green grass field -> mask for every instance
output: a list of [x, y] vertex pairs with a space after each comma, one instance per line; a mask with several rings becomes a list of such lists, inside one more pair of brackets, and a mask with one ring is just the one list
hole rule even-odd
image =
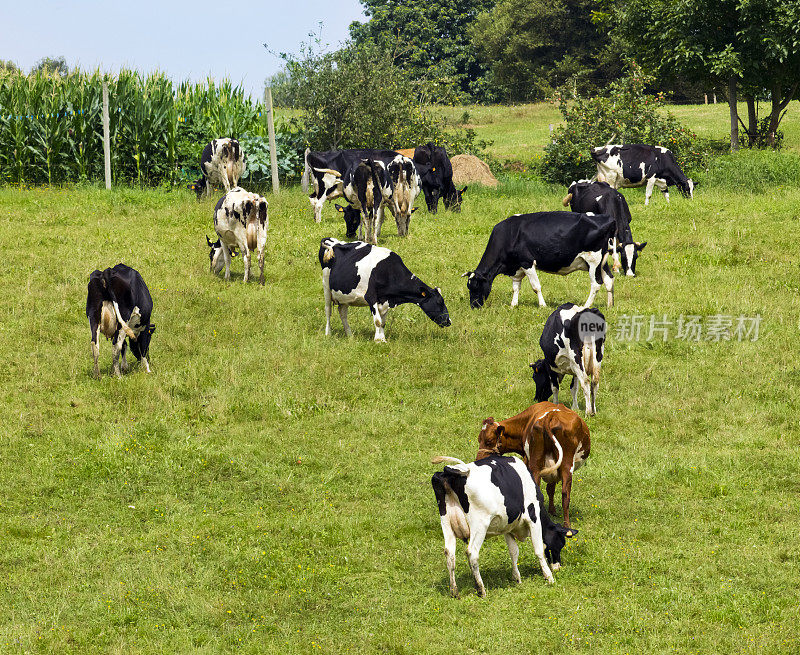
[[[636, 239], [648, 241], [634, 279], [618, 278], [613, 309], [597, 296], [610, 327], [596, 416], [589, 419], [593, 453], [573, 484], [571, 515], [580, 534], [567, 546], [555, 586], [546, 586], [529, 544], [521, 547], [522, 585], [513, 584], [505, 542], [489, 539], [480, 553], [487, 600], [477, 598], [462, 545], [456, 558], [461, 600], [450, 599], [439, 518], [430, 484], [433, 455], [474, 458], [480, 422], [488, 416], [505, 419], [533, 402], [528, 363], [539, 357], [538, 338], [547, 315], [561, 302], [586, 300], [587, 275], [540, 276], [549, 308], [539, 309], [530, 286], [523, 286], [519, 308], [510, 309], [511, 283], [499, 277], [485, 309], [470, 311], [462, 272], [476, 267], [492, 225], [513, 213], [561, 208], [562, 188], [508, 179], [496, 190], [469, 189], [462, 214], [416, 212], [406, 240], [387, 222], [381, 244], [396, 250], [425, 282], [441, 287], [454, 324], [441, 330], [413, 305], [391, 311], [385, 345], [375, 344], [368, 309], [350, 311], [354, 339], [346, 339], [335, 311], [332, 336], [327, 339], [317, 250], [323, 236], [344, 237], [343, 220], [327, 205], [319, 226], [299, 188], [291, 187], [270, 200], [266, 286], [242, 283], [239, 257], [231, 284], [209, 272], [205, 234], [211, 235], [213, 199], [198, 204], [187, 191], [0, 188], [0, 234], [5, 246], [0, 317], [1, 567], [3, 575], [0, 653], [470, 653], [531, 652], [646, 653], [799, 652], [800, 546], [796, 537], [800, 392], [798, 357], [800, 184], [749, 191], [706, 186], [690, 202], [673, 193], [670, 206], [657, 193], [646, 210], [641, 189], [628, 190]], [[87, 274], [122, 260], [142, 272], [154, 298], [151, 376], [136, 368], [122, 379], [110, 378], [110, 342], [101, 342], [102, 380], [93, 379], [85, 308]], [[620, 340], [615, 333], [629, 315], [675, 321], [682, 315], [762, 316], [758, 341], [704, 341], [662, 340]]]
[[[460, 123], [463, 118], [468, 118], [465, 126], [474, 129], [478, 138], [494, 142], [487, 151], [502, 161], [508, 160], [527, 162], [540, 153], [550, 138], [549, 125], [556, 127], [561, 123], [561, 115], [555, 103], [537, 103], [508, 106], [476, 105], [440, 108], [440, 113], [452, 122]], [[671, 105], [664, 108], [671, 113], [702, 137], [729, 141], [729, 109], [727, 104], [721, 101], [717, 104], [699, 105]], [[792, 103], [779, 129], [784, 132], [784, 150], [800, 153], [800, 103]], [[746, 121], [747, 106], [742, 102], [739, 106], [739, 115]], [[768, 108], [763, 102], [760, 107], [761, 116], [766, 115]]]

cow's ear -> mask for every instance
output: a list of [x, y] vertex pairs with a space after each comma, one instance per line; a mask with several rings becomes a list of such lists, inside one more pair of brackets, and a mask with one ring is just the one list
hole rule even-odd
[[413, 214], [416, 210], [417, 212], [417, 209], [419, 208], [416, 207], [412, 208], [412, 209], [410, 213]]
[[426, 297], [427, 295], [426, 291], [422, 289], [421, 294], [422, 297]]
[[505, 432], [505, 427], [502, 425], [498, 424], [495, 432], [497, 436], [497, 437], [501, 437]]
[[467, 271], [460, 276], [463, 277], [461, 278], [470, 276], [474, 273], [471, 271]]
[[574, 528], [566, 528], [562, 526], [559, 526], [563, 532], [563, 533], [567, 538], [571, 538], [577, 535], [578, 534], [578, 530]]
[[635, 247], [636, 250], [641, 251], [644, 249], [647, 244], [647, 242], [643, 242], [641, 243], [637, 243]]
[[337, 211], [342, 213], [346, 210], [345, 209], [344, 207], [337, 204], [334, 205]]
[[465, 186], [464, 188], [459, 191], [460, 192], [458, 193], [463, 195], [466, 191], [468, 187], [469, 186]]

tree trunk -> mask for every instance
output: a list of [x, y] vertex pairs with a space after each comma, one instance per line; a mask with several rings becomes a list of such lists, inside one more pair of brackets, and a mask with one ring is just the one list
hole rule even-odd
[[782, 113], [786, 108], [794, 96], [800, 83], [795, 83], [790, 91], [785, 98], [781, 98], [781, 86], [779, 82], [775, 82], [771, 91], [771, 112], [767, 138], [770, 147], [775, 148], [776, 144], [776, 135], [777, 129], [782, 119]]
[[745, 96], [748, 112], [748, 126], [747, 131], [750, 147], [753, 147], [758, 134], [758, 120], [756, 108], [755, 97], [748, 95], [750, 96]]
[[739, 147], [738, 124], [737, 95], [737, 81], [735, 76], [730, 76], [728, 84], [728, 99], [730, 111], [730, 137], [731, 151], [738, 151]]

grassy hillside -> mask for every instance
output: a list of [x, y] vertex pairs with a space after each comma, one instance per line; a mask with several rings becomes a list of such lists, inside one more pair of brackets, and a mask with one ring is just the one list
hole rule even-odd
[[[413, 305], [391, 311], [385, 346], [374, 343], [367, 309], [349, 312], [355, 338], [346, 340], [334, 311], [333, 335], [326, 339], [317, 249], [322, 236], [343, 237], [343, 222], [329, 205], [319, 226], [298, 188], [271, 198], [266, 287], [242, 283], [238, 257], [230, 285], [209, 272], [206, 242], [214, 199], [198, 203], [186, 192], [77, 189], [0, 190], [0, 238], [6, 245], [0, 279], [0, 392], [2, 573], [0, 651], [14, 653], [361, 653], [546, 652], [551, 653], [796, 652], [800, 548], [795, 532], [798, 473], [800, 370], [797, 363], [799, 187], [771, 188], [761, 194], [705, 188], [694, 201], [656, 197], [645, 211], [642, 190], [629, 190], [636, 238], [648, 241], [636, 279], [618, 279], [616, 307], [599, 306], [611, 324], [596, 417], [589, 419], [593, 453], [573, 485], [571, 513], [580, 532], [565, 551], [555, 586], [545, 586], [529, 544], [521, 547], [522, 586], [513, 584], [504, 540], [487, 540], [480, 560], [489, 598], [477, 599], [461, 545], [456, 568], [463, 599], [449, 599], [442, 536], [430, 481], [434, 454], [473, 458], [481, 419], [508, 417], [532, 403], [528, 363], [539, 356], [538, 340], [545, 318], [560, 302], [586, 300], [586, 274], [541, 277], [549, 308], [541, 310], [528, 286], [512, 311], [509, 279], [499, 278], [484, 310], [470, 311], [462, 273], [477, 265], [491, 227], [510, 213], [559, 208], [563, 189], [513, 181], [494, 191], [469, 189], [462, 214], [417, 212], [403, 241], [388, 224], [384, 239], [424, 281], [441, 287], [454, 325], [440, 330]], [[135, 369], [121, 380], [110, 378], [110, 344], [101, 343], [103, 379], [93, 380], [85, 299], [88, 273], [122, 260], [142, 272], [155, 300], [151, 376]], [[651, 340], [627, 341], [615, 337], [627, 314], [672, 321], [690, 315], [762, 316], [758, 341]]]
[[[549, 124], [559, 125], [561, 118], [557, 105], [548, 103], [507, 106], [477, 106], [441, 107], [441, 113], [454, 123], [466, 118], [466, 125], [475, 130], [478, 138], [495, 141], [487, 151], [501, 160], [513, 160], [528, 161], [541, 152], [549, 137]], [[667, 107], [676, 117], [700, 136], [707, 138], [722, 139], [729, 138], [729, 106], [721, 102], [715, 105], [677, 105]], [[785, 134], [784, 148], [789, 151], [800, 153], [800, 103], [792, 103], [781, 125], [781, 129]], [[740, 115], [744, 118], [747, 114], [746, 104], [741, 104], [739, 108]], [[762, 112], [767, 111], [766, 106], [761, 105]]]

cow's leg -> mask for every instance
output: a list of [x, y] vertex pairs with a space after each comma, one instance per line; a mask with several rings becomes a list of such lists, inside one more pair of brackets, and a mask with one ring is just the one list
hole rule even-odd
[[557, 483], [554, 481], [546, 483], [546, 489], [549, 499], [549, 506], [548, 511], [551, 516], [555, 515], [554, 499], [554, 495], [555, 489]]
[[614, 298], [614, 277], [606, 259], [600, 268], [600, 272], [603, 283], [605, 285], [607, 292], [607, 306], [609, 307], [613, 306]]
[[121, 353], [120, 362], [121, 370], [123, 373], [127, 373], [129, 369], [129, 365], [126, 359], [126, 355], [128, 344], [127, 340], [123, 340], [121, 349]]
[[259, 282], [262, 287], [265, 283], [264, 267], [265, 261], [266, 228], [263, 224], [259, 226], [258, 251], [258, 262], [260, 273]]
[[572, 381], [570, 387], [572, 394], [572, 400], [573, 398], [572, 407], [573, 411], [578, 411], [579, 408], [578, 403], [577, 395], [579, 383], [578, 382], [578, 376], [573, 375]]
[[331, 334], [331, 325], [330, 325], [332, 309], [332, 297], [329, 280], [330, 272], [330, 268], [325, 268], [322, 275], [323, 283], [323, 288], [325, 307], [326, 322], [325, 331], [325, 335], [328, 336]]
[[453, 597], [458, 598], [458, 592], [455, 575], [455, 557], [457, 540], [450, 523], [449, 515], [447, 514], [441, 516], [441, 522], [445, 543], [444, 548], [450, 584], [450, 590]]
[[517, 583], [521, 583], [521, 578], [517, 562], [518, 564], [519, 547], [514, 537], [510, 534], [506, 533], [505, 538], [507, 545], [512, 565], [512, 574], [514, 579]]
[[99, 318], [95, 319], [94, 315], [90, 320], [91, 344], [91, 348], [94, 365], [93, 373], [94, 377], [98, 379], [100, 378], [99, 364], [99, 343], [100, 335]]
[[382, 228], [385, 218], [385, 208], [384, 203], [381, 203], [378, 208], [376, 214], [376, 242], [381, 233]]
[[117, 331], [116, 337], [112, 342], [112, 371], [114, 376], [121, 377], [121, 374], [119, 360], [123, 344], [126, 337], [125, 332], [121, 329]]
[[249, 280], [251, 263], [251, 252], [248, 247], [246, 241], [242, 250], [242, 254], [244, 266], [244, 275], [243, 280], [246, 284]]
[[540, 308], [541, 307], [547, 307], [541, 289], [541, 285], [535, 267], [535, 262], [529, 269], [524, 269], [524, 272], [528, 279], [534, 291], [537, 295]]
[[595, 413], [592, 401], [591, 381], [591, 377], [587, 375], [583, 375], [581, 381], [581, 386], [584, 394], [585, 406], [585, 412], [587, 416], [595, 415]]
[[386, 318], [389, 308], [388, 302], [382, 303], [374, 303], [371, 308], [376, 329], [374, 340], [378, 342], [384, 342], [386, 341], [384, 329], [386, 324]]
[[563, 375], [557, 375], [553, 374], [549, 376], [550, 380], [551, 389], [553, 398], [552, 402], [555, 404], [558, 404], [558, 396], [560, 384], [563, 379]]
[[470, 525], [470, 537], [467, 549], [467, 555], [470, 567], [474, 577], [477, 591], [479, 596], [486, 597], [486, 591], [479, 570], [479, 553], [487, 531], [488, 525], [480, 525], [474, 526]]
[[516, 307], [518, 304], [520, 290], [521, 286], [521, 282], [524, 276], [524, 269], [519, 269], [512, 278], [512, 293], [511, 308]]
[[224, 240], [220, 239], [221, 246], [223, 254], [225, 265], [225, 280], [230, 282], [230, 272], [231, 254], [229, 249]]
[[352, 337], [353, 334], [348, 322], [348, 312], [349, 306], [340, 304], [339, 307], [339, 312], [345, 333], [347, 337]]
[[593, 303], [597, 293], [601, 287], [602, 274], [600, 269], [603, 262], [602, 251], [596, 251], [592, 252], [584, 253], [581, 256], [588, 266], [588, 272], [590, 279], [590, 293], [584, 307], [589, 307]]
[[561, 468], [562, 476], [562, 510], [564, 526], [568, 529], [570, 528], [569, 515], [569, 507], [571, 491], [572, 474], [571, 469], [573, 467], [567, 467], [565, 463]]
[[650, 177], [652, 178], [648, 178], [646, 185], [645, 201], [645, 205], [648, 206], [656, 181], [654, 177]]
[[541, 521], [534, 523], [529, 518], [528, 523], [530, 538], [536, 555], [538, 559], [544, 576], [548, 583], [554, 583], [554, 579], [546, 559], [544, 545], [542, 537], [541, 525]]
[[655, 184], [663, 194], [667, 203], [669, 203], [669, 197], [668, 186], [665, 179], [660, 178], [655, 180]]

